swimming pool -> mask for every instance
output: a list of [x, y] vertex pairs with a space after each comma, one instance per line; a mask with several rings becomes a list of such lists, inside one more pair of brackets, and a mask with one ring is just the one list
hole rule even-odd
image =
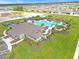
[[40, 25], [51, 27], [55, 27], [57, 25], [63, 25], [63, 22], [59, 22], [53, 21], [44, 20], [40, 20], [38, 21], [34, 21], [34, 24], [37, 25], [42, 26]]

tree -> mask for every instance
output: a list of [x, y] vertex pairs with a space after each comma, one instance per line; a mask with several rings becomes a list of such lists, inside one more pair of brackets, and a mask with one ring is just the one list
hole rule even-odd
[[44, 22], [43, 24], [42, 22], [41, 26], [45, 26]]
[[18, 7], [14, 7], [13, 10], [16, 11], [23, 11], [23, 7], [21, 6], [16, 6]]
[[34, 16], [36, 17], [32, 17], [32, 20], [38, 20], [43, 19], [39, 16]]
[[52, 15], [48, 15], [44, 18], [49, 19], [53, 19], [53, 16]]

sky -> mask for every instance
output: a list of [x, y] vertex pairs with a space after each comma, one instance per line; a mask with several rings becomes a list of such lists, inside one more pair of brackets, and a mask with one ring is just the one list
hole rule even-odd
[[11, 4], [24, 3], [41, 3], [54, 2], [79, 2], [79, 0], [0, 0], [0, 4]]

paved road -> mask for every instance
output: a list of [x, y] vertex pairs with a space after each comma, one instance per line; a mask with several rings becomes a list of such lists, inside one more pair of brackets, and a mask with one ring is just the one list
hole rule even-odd
[[44, 16], [44, 14], [40, 13], [24, 13], [22, 17], [16, 17], [12, 18], [8, 17], [0, 17], [0, 22], [3, 22], [13, 20], [24, 18], [29, 18], [30, 17], [39, 15], [40, 16]]
[[13, 20], [20, 19], [24, 17], [18, 17], [14, 18], [4, 17], [0, 17], [0, 22], [3, 22]]

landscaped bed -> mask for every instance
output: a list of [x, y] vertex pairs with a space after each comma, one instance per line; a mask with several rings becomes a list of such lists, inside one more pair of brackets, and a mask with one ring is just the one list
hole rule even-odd
[[[60, 20], [63, 19], [61, 20], [67, 22], [71, 25], [70, 26], [64, 33], [62, 32], [58, 33], [54, 33], [54, 36], [52, 33], [52, 35], [48, 37], [49, 38], [40, 42], [36, 43], [32, 41], [28, 38], [27, 38], [23, 41], [14, 47], [12, 54], [12, 56], [16, 59], [73, 59], [74, 54], [78, 38], [79, 38], [79, 17], [73, 16], [69, 16], [57, 15], [53, 15], [52, 18], [55, 18]], [[2, 29], [1, 31], [3, 31]]]

